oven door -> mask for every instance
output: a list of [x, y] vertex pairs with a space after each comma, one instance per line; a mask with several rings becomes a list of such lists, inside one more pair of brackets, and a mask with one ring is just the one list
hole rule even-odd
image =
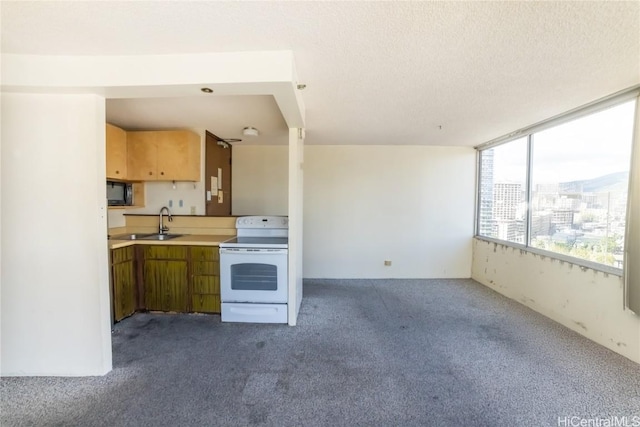
[[288, 249], [220, 248], [221, 302], [275, 303], [287, 303], [288, 295], [288, 282], [287, 278]]

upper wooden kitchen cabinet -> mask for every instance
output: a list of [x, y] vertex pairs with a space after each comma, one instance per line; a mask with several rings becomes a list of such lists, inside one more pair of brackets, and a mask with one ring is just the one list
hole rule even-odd
[[127, 135], [125, 131], [113, 125], [106, 123], [106, 177], [109, 179], [128, 179], [127, 172]]
[[178, 130], [180, 131], [137, 131], [127, 132], [127, 174], [129, 180], [152, 181], [200, 181], [200, 136], [190, 131]]

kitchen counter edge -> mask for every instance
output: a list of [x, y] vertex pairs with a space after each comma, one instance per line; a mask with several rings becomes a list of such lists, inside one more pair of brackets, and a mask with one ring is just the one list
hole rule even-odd
[[195, 246], [219, 246], [220, 243], [232, 238], [236, 236], [230, 235], [204, 235], [190, 234], [167, 240], [121, 240], [109, 239], [109, 249], [116, 249], [134, 245], [158, 245]]

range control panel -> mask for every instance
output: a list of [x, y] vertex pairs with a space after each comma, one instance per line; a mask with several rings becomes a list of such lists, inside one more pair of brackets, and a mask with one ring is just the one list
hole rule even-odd
[[236, 229], [262, 229], [266, 228], [273, 229], [288, 229], [288, 216], [244, 216], [236, 219]]

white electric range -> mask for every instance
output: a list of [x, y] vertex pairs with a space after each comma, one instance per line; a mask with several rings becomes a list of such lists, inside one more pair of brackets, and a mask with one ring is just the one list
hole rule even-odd
[[236, 218], [237, 237], [220, 243], [220, 263], [221, 321], [226, 322], [275, 323], [287, 323], [288, 283], [288, 218], [284, 216], [247, 216]]

